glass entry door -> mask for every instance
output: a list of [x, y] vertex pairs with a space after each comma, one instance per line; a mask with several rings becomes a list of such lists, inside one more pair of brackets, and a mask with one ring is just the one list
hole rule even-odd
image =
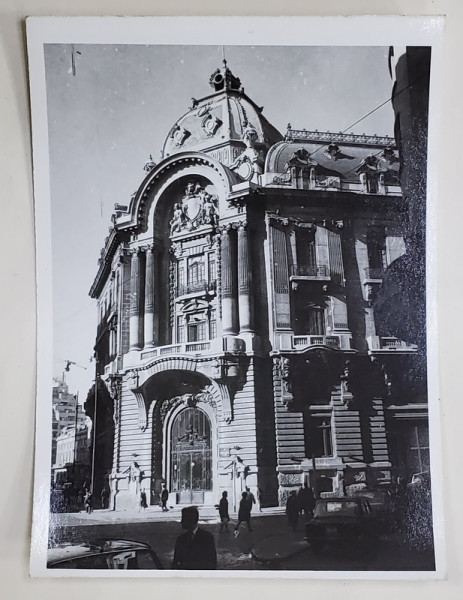
[[204, 504], [204, 492], [212, 489], [211, 437], [209, 420], [204, 412], [196, 408], [187, 408], [176, 417], [172, 427], [171, 480], [171, 490], [177, 494], [177, 504]]

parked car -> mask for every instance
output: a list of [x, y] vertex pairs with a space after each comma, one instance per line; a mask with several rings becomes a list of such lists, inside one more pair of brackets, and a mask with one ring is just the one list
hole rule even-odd
[[393, 513], [394, 509], [392, 497], [389, 489], [380, 489], [370, 490], [366, 489], [359, 493], [353, 493], [351, 497], [362, 497], [367, 499], [373, 512], [377, 519], [378, 524], [381, 528], [381, 530], [386, 531], [392, 528], [394, 517]]
[[340, 546], [345, 545], [348, 549], [365, 550], [372, 548], [378, 537], [378, 520], [371, 507], [369, 500], [363, 497], [343, 497], [341, 498], [333, 498], [321, 499], [316, 502], [313, 518], [305, 525], [306, 538], [315, 554], [319, 553], [325, 546], [333, 545]]
[[91, 543], [86, 542], [60, 543], [48, 549], [47, 568], [60, 569], [120, 569], [124, 570], [143, 569], [150, 570], [164, 568], [156, 554], [148, 544], [125, 540], [105, 540]]

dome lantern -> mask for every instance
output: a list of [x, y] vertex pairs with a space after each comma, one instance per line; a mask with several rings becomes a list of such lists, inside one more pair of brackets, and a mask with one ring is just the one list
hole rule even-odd
[[210, 77], [209, 82], [210, 85], [216, 92], [229, 90], [234, 91], [241, 91], [241, 83], [240, 79], [234, 76], [230, 70], [227, 65], [227, 62], [224, 58], [222, 68], [218, 68]]

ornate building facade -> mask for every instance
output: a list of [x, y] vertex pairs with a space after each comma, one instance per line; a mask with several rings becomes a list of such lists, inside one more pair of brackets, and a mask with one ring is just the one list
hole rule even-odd
[[393, 138], [326, 133], [288, 128], [283, 136], [263, 116], [262, 109], [250, 99], [225, 63], [210, 77], [211, 93], [193, 104], [168, 132], [159, 165], [150, 160], [145, 166], [145, 177], [127, 205], [117, 205], [90, 293], [98, 302], [99, 320], [96, 343], [97, 383], [87, 399], [86, 409], [95, 426], [95, 492], [108, 482], [114, 509], [131, 507], [141, 488], [157, 504], [162, 484], [167, 483], [171, 504], [215, 504], [225, 489], [234, 508], [244, 488], [249, 487], [265, 506], [284, 504], [289, 493], [307, 480], [318, 494], [340, 494], [351, 485], [388, 486], [394, 474], [415, 473], [411, 447], [399, 447], [389, 433], [385, 411], [392, 405], [426, 403], [426, 384], [422, 377], [422, 357], [416, 344], [399, 338], [376, 318], [374, 304], [386, 270], [406, 252], [406, 208], [399, 182], [400, 157]]

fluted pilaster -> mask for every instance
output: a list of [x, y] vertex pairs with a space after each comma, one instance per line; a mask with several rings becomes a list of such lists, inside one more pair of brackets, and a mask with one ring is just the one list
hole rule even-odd
[[236, 231], [230, 225], [221, 232], [221, 280], [222, 302], [222, 331], [224, 335], [236, 335], [238, 332], [237, 290], [237, 265], [236, 242]]
[[131, 254], [131, 270], [130, 293], [130, 349], [141, 349], [140, 336], [140, 306], [141, 302], [140, 293], [140, 248], [135, 248]]
[[251, 268], [249, 258], [249, 246], [247, 224], [242, 222], [238, 228], [238, 304], [239, 314], [240, 332], [249, 332], [253, 330], [252, 289], [252, 281]]
[[145, 288], [145, 301], [144, 324], [144, 348], [154, 346], [154, 322], [155, 300], [154, 269], [155, 256], [154, 255], [154, 245], [149, 245], [146, 250]]

